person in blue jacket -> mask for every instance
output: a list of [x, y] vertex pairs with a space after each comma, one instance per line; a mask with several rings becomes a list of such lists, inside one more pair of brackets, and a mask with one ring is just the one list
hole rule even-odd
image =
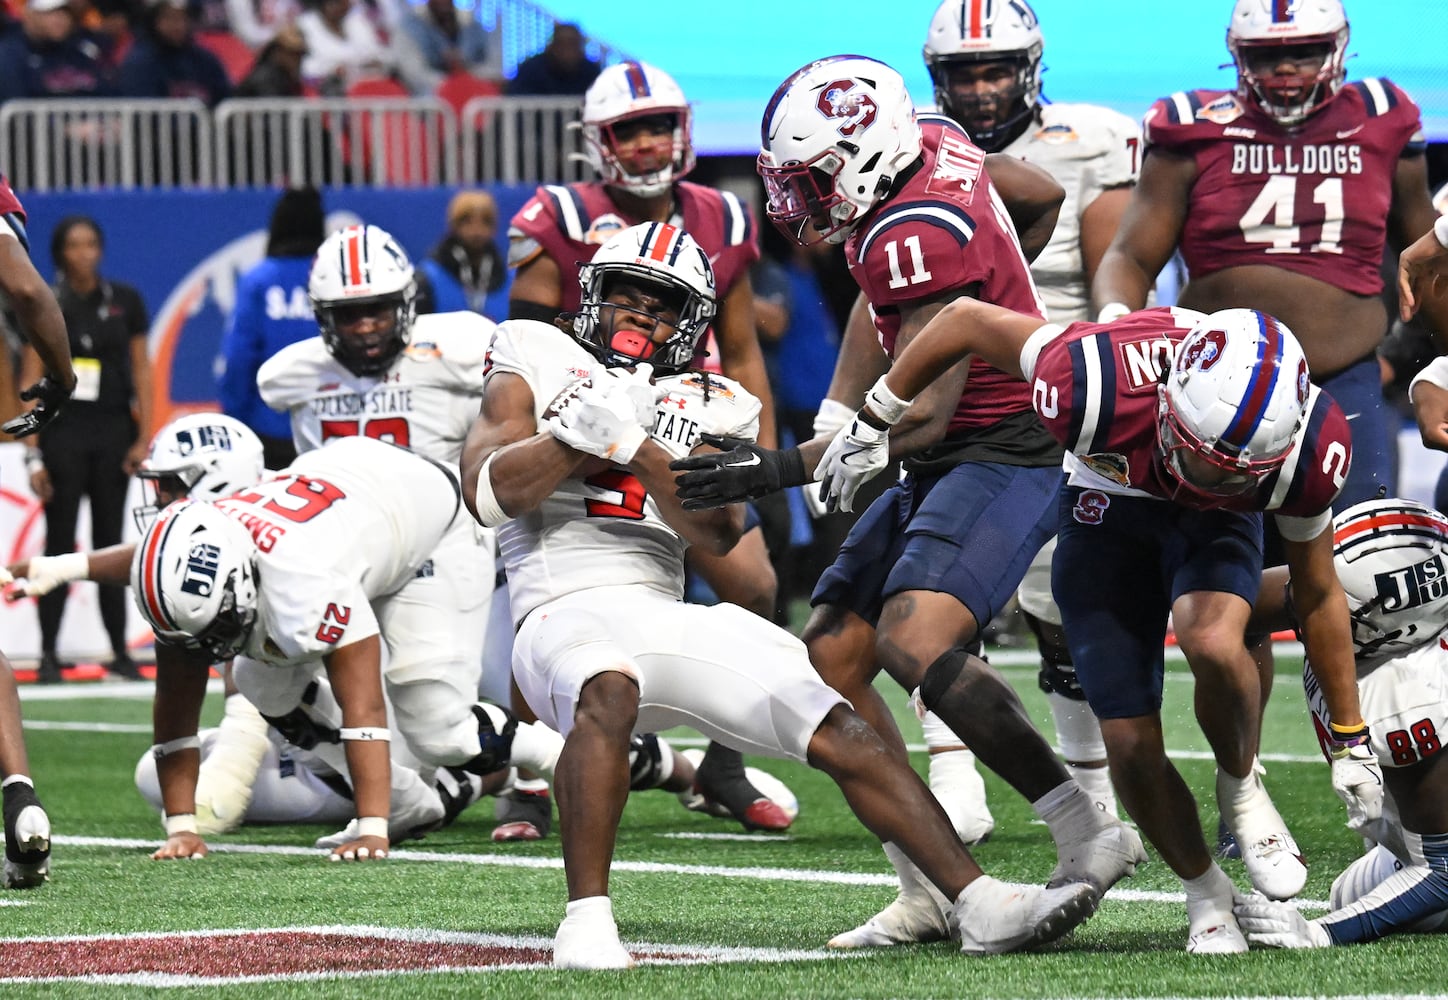
[[236, 305], [222, 339], [217, 390], [222, 412], [239, 420], [256, 432], [263, 442], [266, 468], [285, 468], [296, 456], [288, 415], [271, 410], [259, 397], [255, 376], [262, 363], [285, 346], [317, 335], [317, 324], [307, 292], [311, 261], [325, 237], [325, 217], [320, 192], [312, 188], [287, 190], [278, 201], [271, 216], [265, 259], [241, 276], [237, 284]]

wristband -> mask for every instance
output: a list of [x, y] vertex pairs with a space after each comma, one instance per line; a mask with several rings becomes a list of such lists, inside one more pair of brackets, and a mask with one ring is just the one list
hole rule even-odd
[[1330, 722], [1328, 734], [1330, 757], [1335, 760], [1349, 756], [1355, 748], [1364, 747], [1369, 743], [1370, 738], [1369, 729], [1366, 723], [1351, 727], [1343, 727]]
[[495, 495], [491, 481], [490, 467], [499, 453], [495, 451], [485, 461], [479, 472], [474, 500], [477, 518], [484, 527], [495, 528], [510, 519], [502, 508]]
[[182, 833], [197, 834], [197, 822], [195, 813], [183, 813], [181, 814], [168, 814], [163, 817], [163, 824], [168, 838]]
[[1408, 393], [1409, 400], [1412, 401], [1414, 387], [1422, 381], [1448, 391], [1448, 356], [1441, 356], [1436, 358], [1421, 370], [1412, 380], [1409, 386]]
[[372, 742], [377, 741], [390, 742], [390, 729], [382, 727], [344, 727], [339, 730], [340, 739], [344, 741], [355, 741]]
[[33, 447], [25, 448], [24, 456], [24, 460], [27, 473], [32, 475], [37, 472], [41, 471], [45, 468], [41, 451], [37, 448]]
[[40, 557], [50, 560], [49, 564], [52, 575], [60, 580], [68, 582], [83, 580], [88, 576], [90, 569], [88, 552], [72, 552], [48, 557]]
[[192, 749], [200, 749], [201, 744], [198, 735], [177, 738], [160, 744], [153, 745], [150, 752], [157, 761], [167, 756], [183, 750]]
[[1441, 215], [1436, 219], [1433, 229], [1434, 234], [1439, 244], [1446, 249], [1448, 249], [1448, 215]]
[[1098, 311], [1096, 322], [1100, 324], [1109, 323], [1133, 311], [1129, 306], [1120, 302], [1109, 302]]
[[894, 426], [903, 416], [910, 405], [910, 401], [901, 399], [889, 387], [886, 382], [887, 376], [881, 376], [866, 394], [865, 402], [871, 412], [888, 426]]
[[388, 840], [388, 817], [357, 817], [357, 831], [358, 837], [376, 837], [381, 839]]

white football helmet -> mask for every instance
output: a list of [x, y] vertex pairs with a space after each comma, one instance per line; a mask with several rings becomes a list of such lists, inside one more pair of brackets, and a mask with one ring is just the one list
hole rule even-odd
[[258, 612], [256, 549], [251, 536], [243, 526], [209, 503], [182, 499], [164, 509], [139, 542], [132, 561], [130, 581], [138, 607], [158, 637], [205, 651], [217, 661], [233, 656], [243, 649]]
[[[1226, 40], [1238, 72], [1238, 95], [1245, 101], [1253, 102], [1278, 122], [1289, 127], [1300, 123], [1339, 93], [1344, 81], [1349, 26], [1341, 0], [1236, 0], [1229, 25]], [[1315, 80], [1303, 88], [1300, 78], [1276, 75], [1274, 67], [1264, 72], [1261, 60], [1286, 49], [1296, 50], [1296, 55], [1306, 55], [1315, 47], [1324, 58]], [[1257, 71], [1249, 64], [1258, 61]]]
[[[606, 241], [580, 270], [581, 307], [574, 319], [574, 336], [608, 367], [650, 363], [658, 375], [680, 371], [690, 366], [699, 342], [714, 315], [716, 306], [714, 272], [706, 254], [686, 232], [670, 224], [650, 222], [621, 231]], [[644, 311], [604, 302], [620, 283], [636, 285], [661, 299], [676, 315], [672, 334], [661, 345], [642, 332], [630, 329], [617, 329], [616, 314], [620, 309], [640, 314]], [[653, 313], [644, 313], [663, 324]]]
[[922, 141], [911, 98], [899, 73], [883, 63], [862, 56], [836, 55], [807, 64], [781, 83], [768, 103], [762, 123], [762, 148], [756, 165], [767, 192], [767, 215], [783, 233], [802, 246], [819, 242], [842, 243], [863, 217], [888, 194], [898, 174], [921, 157]]
[[[695, 160], [691, 138], [691, 112], [682, 90], [670, 76], [658, 68], [641, 62], [630, 61], [606, 67], [586, 91], [581, 124], [586, 158], [606, 184], [623, 188], [640, 197], [653, 197], [662, 194], [692, 170]], [[639, 119], [657, 117], [672, 119], [672, 157], [667, 165], [644, 174], [633, 174], [620, 162], [616, 152], [615, 129], [621, 124]]]
[[1355, 504], [1334, 517], [1334, 565], [1348, 599], [1356, 654], [1361, 658], [1381, 660], [1405, 654], [1423, 645], [1448, 627], [1448, 517], [1422, 504], [1404, 499], [1382, 499]]
[[[390, 234], [376, 226], [351, 225], [330, 235], [321, 245], [310, 269], [308, 291], [327, 351], [356, 375], [369, 376], [384, 373], [409, 341], [416, 312], [416, 285], [414, 269], [407, 255]], [[391, 328], [363, 334], [345, 334], [338, 328], [357, 318], [358, 311], [389, 304], [394, 308]]]
[[1310, 389], [1310, 376], [1304, 353], [1291, 330], [1271, 316], [1249, 309], [1228, 309], [1205, 315], [1183, 338], [1172, 367], [1159, 389], [1158, 444], [1167, 474], [1198, 501], [1217, 501], [1254, 492], [1285, 462], [1302, 421]]
[[258, 483], [264, 474], [263, 445], [255, 433], [238, 419], [219, 413], [197, 413], [184, 416], [170, 422], [153, 437], [148, 454], [136, 474], [142, 482], [148, 502], [132, 511], [138, 530], [144, 532], [161, 508], [173, 500], [185, 497], [202, 500], [212, 500]]
[[[1041, 98], [1041, 63], [1044, 41], [1036, 14], [1024, 0], [945, 0], [932, 17], [922, 55], [932, 80], [938, 108], [964, 126], [977, 146], [995, 153], [1013, 140], [1037, 109]], [[949, 88], [949, 70], [962, 63], [1011, 61], [1016, 71], [1016, 85], [999, 97], [955, 98]], [[976, 124], [986, 111], [994, 123], [989, 129]]]

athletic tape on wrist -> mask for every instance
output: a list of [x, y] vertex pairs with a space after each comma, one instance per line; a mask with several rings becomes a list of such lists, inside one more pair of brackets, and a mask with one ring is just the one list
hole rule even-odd
[[381, 727], [344, 727], [339, 729], [340, 739], [344, 741], [359, 741], [368, 742], [375, 741], [390, 742], [390, 729]]
[[509, 516], [505, 513], [497, 499], [492, 486], [490, 468], [499, 453], [495, 452], [487, 458], [479, 472], [475, 496], [475, 509], [479, 520], [485, 527], [494, 528], [509, 520]]
[[198, 831], [195, 813], [182, 813], [184, 814], [165, 815], [163, 821], [165, 831], [168, 837], [183, 833], [190, 833], [194, 834]]
[[1425, 367], [1414, 377], [1409, 386], [1408, 395], [1411, 402], [1414, 389], [1420, 382], [1426, 382], [1448, 391], [1448, 355], [1437, 357]]
[[1098, 311], [1096, 322], [1104, 324], [1109, 323], [1131, 312], [1131, 308], [1123, 303], [1119, 302], [1109, 302]]
[[198, 735], [185, 736], [152, 746], [151, 752], [155, 759], [159, 760], [167, 756], [183, 750], [192, 749], [199, 750], [201, 745]]
[[357, 821], [358, 837], [376, 837], [386, 840], [388, 839], [388, 817], [380, 817], [370, 816], [368, 817], [359, 817]]

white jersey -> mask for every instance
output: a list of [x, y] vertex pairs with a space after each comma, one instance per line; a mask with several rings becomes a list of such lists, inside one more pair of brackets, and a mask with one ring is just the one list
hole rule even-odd
[[444, 463], [457, 463], [464, 440], [480, 408], [484, 360], [494, 323], [470, 311], [419, 316], [415, 321], [410, 342], [385, 373], [375, 376], [356, 376], [330, 354], [319, 336], [287, 346], [263, 364], [258, 373], [258, 388], [263, 401], [274, 410], [290, 413], [294, 440], [298, 452], [310, 451], [331, 438], [361, 435], [393, 443]]
[[[514, 623], [520, 623], [535, 607], [564, 595], [594, 587], [643, 585], [677, 600], [682, 598], [685, 542], [661, 517], [656, 504], [637, 479], [623, 467], [615, 466], [585, 479], [566, 479], [537, 510], [506, 522], [498, 528], [498, 540], [507, 569]], [[716, 375], [705, 375], [689, 372], [655, 379], [668, 393], [657, 405], [651, 437], [674, 458], [691, 452], [701, 432], [756, 438], [761, 403], [735, 381]], [[533, 393], [535, 419], [540, 420], [553, 399], [600, 364], [576, 339], [549, 324], [526, 320], [512, 320], [497, 326], [489, 356], [488, 376], [501, 371], [522, 377]]]
[[1081, 215], [1105, 189], [1136, 183], [1140, 165], [1140, 129], [1134, 120], [1114, 110], [1090, 104], [1046, 104], [1041, 107], [1041, 120], [1001, 151], [1043, 168], [1065, 189], [1065, 196], [1051, 240], [1030, 267], [1050, 320], [1061, 323], [1089, 319], [1090, 291], [1087, 285], [1081, 247]]
[[429, 559], [456, 516], [461, 504], [455, 477], [437, 463], [366, 437], [341, 438], [302, 456], [283, 471], [250, 488], [215, 501], [217, 507], [246, 526], [258, 546], [258, 623], [248, 638], [244, 655], [272, 665], [288, 666], [316, 660], [338, 648], [378, 634], [379, 626], [370, 602], [397, 592], [417, 576], [430, 573]]

